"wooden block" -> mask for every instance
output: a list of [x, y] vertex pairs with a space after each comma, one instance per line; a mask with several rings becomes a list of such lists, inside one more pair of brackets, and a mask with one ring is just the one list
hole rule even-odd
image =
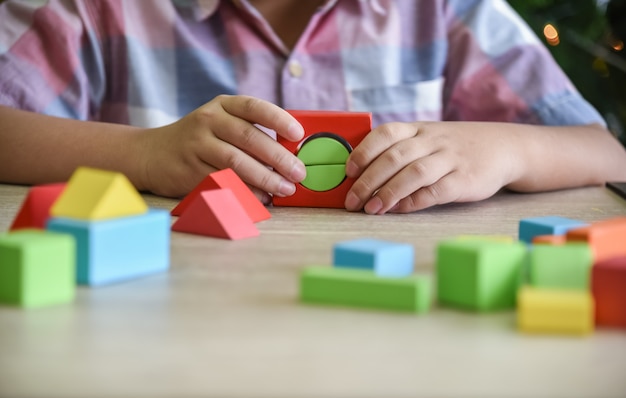
[[535, 287], [566, 289], [573, 289], [585, 291], [589, 291], [590, 287], [590, 276], [593, 259], [591, 249], [588, 244], [581, 242], [569, 243], [561, 245], [532, 245], [529, 256], [529, 266], [530, 284]]
[[477, 311], [487, 311], [514, 308], [516, 301], [516, 294], [523, 277], [523, 268], [526, 256], [526, 246], [520, 242], [504, 242], [476, 239], [453, 239], [440, 242], [437, 247], [436, 266], [438, 301], [443, 305]]
[[165, 271], [169, 268], [170, 238], [170, 213], [164, 210], [150, 209], [146, 214], [95, 221], [88, 221], [65, 218], [52, 218], [48, 221], [47, 230], [71, 234], [76, 240], [76, 253], [77, 263], [76, 280], [79, 284], [95, 286], [115, 283]]
[[291, 142], [279, 136], [276, 140], [302, 160], [307, 170], [307, 177], [300, 184], [296, 184], [296, 192], [288, 197], [273, 197], [273, 205], [280, 206], [322, 207], [333, 208], [344, 208], [346, 195], [355, 180], [345, 176], [345, 166], [347, 158], [351, 152], [371, 130], [371, 114], [362, 112], [306, 111], [289, 110], [289, 112], [301, 123], [305, 131], [303, 139], [299, 142]]
[[595, 261], [598, 262], [617, 257], [626, 256], [626, 217], [617, 217], [593, 223], [585, 228], [574, 229], [567, 232], [567, 241], [579, 241], [586, 242], [591, 246]]
[[602, 326], [622, 328], [626, 328], [626, 256], [623, 256], [597, 262], [592, 269], [592, 277], [591, 288], [596, 304], [596, 324]]
[[9, 229], [11, 231], [27, 228], [45, 229], [45, 224], [50, 215], [50, 209], [54, 203], [65, 189], [66, 183], [58, 183], [56, 184], [50, 184], [34, 186], [29, 190], [28, 194]]
[[415, 275], [401, 278], [390, 278], [376, 276], [372, 271], [350, 268], [342, 268], [318, 266], [311, 266], [302, 270], [300, 281], [300, 293], [301, 301], [308, 303], [360, 307], [364, 308], [423, 313], [429, 310], [431, 301], [431, 282], [428, 277]]
[[568, 334], [579, 335], [585, 335], [591, 333], [594, 328], [594, 300], [589, 292], [570, 290], [560, 290], [540, 288], [525, 286], [519, 290], [518, 307], [518, 327], [521, 331], [529, 333]]
[[582, 227], [588, 225], [588, 224], [582, 221], [556, 216], [545, 216], [541, 217], [526, 218], [519, 221], [519, 240], [528, 243], [532, 243], [533, 238], [538, 235], [563, 235], [571, 229]]
[[337, 267], [343, 267], [358, 268], [373, 271], [377, 276], [400, 277], [408, 276], [413, 273], [414, 263], [414, 249], [412, 245], [375, 239], [357, 239], [355, 240], [345, 241], [336, 243], [333, 248], [333, 265]]
[[74, 239], [70, 235], [47, 232], [43, 230], [21, 229], [21, 230], [0, 235], [0, 303], [30, 308], [60, 304], [72, 301], [75, 294], [75, 282], [76, 252]]
[[84, 167], [79, 167], [72, 175], [64, 191], [52, 207], [50, 212], [53, 217], [63, 217], [89, 221], [102, 220], [128, 216], [144, 214], [148, 211], [148, 207], [139, 193], [125, 176], [120, 173]]
[[173, 231], [189, 233], [234, 240], [258, 236], [259, 232], [255, 225], [230, 189], [217, 189], [200, 192], [184, 211], [179, 218], [172, 226]]
[[271, 218], [271, 214], [268, 210], [258, 199], [250, 189], [232, 169], [224, 169], [210, 174], [187, 195], [170, 213], [175, 216], [180, 216], [196, 197], [203, 191], [226, 188], [230, 189], [245, 210], [249, 217], [254, 222], [258, 222]]
[[535, 245], [541, 244], [554, 245], [561, 245], [567, 243], [566, 235], [537, 235], [532, 238], [532, 244]]

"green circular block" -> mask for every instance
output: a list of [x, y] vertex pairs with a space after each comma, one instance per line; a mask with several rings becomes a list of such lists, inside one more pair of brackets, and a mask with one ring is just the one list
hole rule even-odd
[[314, 191], [328, 191], [340, 185], [346, 177], [345, 172], [345, 164], [351, 150], [341, 141], [341, 137], [334, 138], [333, 134], [325, 133], [320, 133], [324, 135], [317, 137], [311, 136], [309, 140], [305, 142], [298, 152], [297, 157], [303, 161], [307, 170], [307, 177], [300, 183], [305, 187]]

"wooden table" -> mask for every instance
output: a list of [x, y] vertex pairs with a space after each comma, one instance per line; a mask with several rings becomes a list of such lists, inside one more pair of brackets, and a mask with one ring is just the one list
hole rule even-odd
[[[237, 242], [176, 233], [172, 235], [170, 272], [101, 288], [79, 287], [75, 303], [30, 311], [0, 305], [0, 397], [38, 396], [43, 397], [258, 397], [419, 397], [626, 397], [626, 331], [602, 329], [587, 338], [528, 336], [516, 331], [514, 311], [482, 315], [436, 307], [425, 316], [303, 305], [298, 302], [298, 275], [302, 266], [329, 263], [334, 242], [366, 236], [410, 243], [416, 247], [416, 271], [432, 274], [436, 241], [460, 234], [491, 234], [516, 236], [519, 218], [556, 214], [589, 222], [626, 214], [626, 202], [602, 187], [529, 195], [502, 193], [484, 202], [444, 206], [408, 215], [367, 216], [333, 209], [271, 208], [273, 218], [258, 224], [262, 236]], [[6, 231], [27, 191], [25, 187], [0, 185], [0, 231]], [[170, 210], [177, 202], [146, 195], [151, 206]]]

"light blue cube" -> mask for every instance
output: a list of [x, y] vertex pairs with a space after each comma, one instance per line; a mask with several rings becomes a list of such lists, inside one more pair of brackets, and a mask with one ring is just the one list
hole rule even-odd
[[542, 217], [526, 218], [519, 221], [519, 240], [530, 244], [535, 236], [546, 235], [564, 235], [571, 229], [573, 229], [587, 226], [588, 224], [582, 221], [556, 216], [546, 216]]
[[50, 218], [47, 224], [47, 230], [72, 234], [76, 239], [77, 259], [76, 279], [78, 284], [97, 286], [123, 281], [167, 270], [170, 262], [170, 216], [168, 211], [151, 209], [147, 213], [140, 215], [116, 218], [98, 221], [87, 221], [65, 218]]
[[413, 245], [373, 239], [360, 239], [348, 241], [339, 242], [334, 245], [333, 252], [333, 265], [336, 267], [344, 267], [357, 268], [371, 270], [378, 276], [393, 277], [402, 277], [407, 276], [413, 273], [414, 261], [414, 250]]

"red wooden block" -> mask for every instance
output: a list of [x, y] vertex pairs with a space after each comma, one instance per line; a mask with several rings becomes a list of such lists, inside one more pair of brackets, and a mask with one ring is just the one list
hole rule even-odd
[[241, 204], [252, 221], [257, 222], [271, 218], [271, 214], [264, 205], [260, 202], [249, 188], [232, 169], [224, 169], [210, 174], [197, 185], [171, 212], [172, 215], [177, 216], [181, 215], [198, 194], [203, 191], [215, 189], [222, 189], [226, 188], [230, 189]]
[[567, 239], [565, 235], [536, 235], [538, 236], [533, 237], [532, 242], [534, 244], [539, 244], [560, 245], [565, 244]]
[[[364, 112], [305, 111], [290, 110], [289, 112], [301, 123], [305, 131], [303, 139], [299, 142], [291, 142], [279, 136], [276, 140], [293, 153], [297, 155], [305, 140], [316, 133], [329, 133], [339, 136], [349, 144], [351, 150], [356, 147], [371, 130], [371, 114]], [[293, 195], [286, 197], [273, 196], [273, 204], [277, 206], [344, 208], [346, 195], [354, 182], [352, 178], [346, 178], [338, 186], [326, 191], [313, 191], [300, 184], [296, 184], [296, 191]]]
[[235, 240], [259, 235], [259, 231], [231, 190], [227, 188], [199, 192], [185, 209], [178, 219], [172, 226], [173, 231], [203, 235]]
[[591, 285], [591, 289], [596, 305], [596, 324], [603, 326], [626, 328], [626, 256], [609, 259], [596, 263], [592, 266]]
[[598, 262], [615, 257], [626, 256], [626, 217], [616, 217], [606, 220], [595, 222], [586, 227], [569, 230], [566, 235], [568, 241], [581, 241], [588, 242], [592, 249], [594, 254], [594, 262]]
[[45, 229], [46, 222], [50, 216], [50, 209], [54, 203], [66, 187], [66, 183], [58, 183], [56, 184], [50, 184], [34, 186], [29, 190], [28, 194], [9, 229], [11, 231], [27, 228]]

